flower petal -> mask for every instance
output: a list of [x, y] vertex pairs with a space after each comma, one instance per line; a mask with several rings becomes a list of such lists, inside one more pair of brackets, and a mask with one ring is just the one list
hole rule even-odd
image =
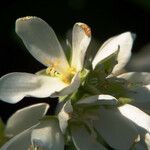
[[67, 101], [63, 106], [61, 110], [58, 114], [59, 123], [61, 131], [62, 131], [64, 134], [68, 125], [68, 120], [70, 119], [70, 115], [69, 114], [73, 112], [73, 108], [71, 104], [71, 101]]
[[103, 138], [112, 148], [120, 150], [125, 150], [130, 149], [135, 140], [138, 136], [138, 133], [136, 128], [134, 124], [135, 123], [133, 123], [122, 115], [121, 114], [118, 109], [114, 108], [110, 109], [100, 108], [99, 113], [99, 120], [94, 122], [94, 124], [93, 124], [95, 128], [98, 132]]
[[41, 118], [45, 115], [49, 107], [49, 105], [45, 103], [38, 103], [40, 104], [35, 104], [24, 108], [19, 110], [15, 113], [8, 119], [5, 131], [5, 134], [10, 137], [14, 136], [18, 134], [32, 126], [38, 123]]
[[73, 28], [72, 43], [72, 57], [71, 66], [77, 69], [77, 71], [81, 71], [83, 66], [85, 54], [88, 46], [90, 42], [91, 38], [91, 33], [90, 26], [89, 28], [86, 24], [82, 23], [76, 23]]
[[26, 17], [20, 18], [16, 20], [16, 32], [23, 41], [26, 47], [33, 56], [33, 57], [46, 66], [57, 65], [57, 66], [56, 70], [61, 73], [65, 73], [69, 66], [67, 60], [60, 44], [53, 30], [45, 21], [40, 18], [30, 16], [32, 17]]
[[134, 35], [129, 32], [124, 32], [126, 33], [123, 33], [119, 35], [112, 38], [108, 39], [109, 40], [105, 42], [98, 51], [92, 63], [93, 64], [93, 68], [95, 68], [96, 65], [101, 61], [118, 50], [119, 47], [119, 52], [118, 57], [117, 59], [118, 63], [114, 68], [112, 73], [116, 73], [120, 71], [126, 64], [130, 58], [131, 54], [131, 50], [132, 46], [135, 36], [136, 35]]
[[70, 84], [71, 85], [68, 85], [64, 88], [58, 92], [53, 93], [51, 96], [53, 97], [54, 96], [55, 97], [62, 96], [66, 95], [71, 94], [71, 93], [76, 91], [80, 85], [80, 80], [79, 73], [77, 73], [73, 78]]
[[150, 134], [148, 132], [145, 136], [145, 141], [147, 145], [148, 150], [150, 150]]
[[146, 72], [128, 72], [130, 73], [125, 73], [118, 76], [116, 77], [121, 78], [122, 78], [126, 80], [131, 84], [137, 84], [134, 86], [138, 85], [141, 86], [150, 84], [150, 73]]
[[116, 98], [110, 95], [106, 95], [102, 94], [100, 95], [96, 95], [92, 96], [82, 99], [76, 103], [79, 104], [88, 104], [97, 102], [101, 105], [116, 105], [118, 101]]
[[31, 137], [31, 133], [34, 127], [33, 125], [33, 127], [27, 130], [26, 130], [23, 132], [17, 135], [11, 139], [5, 144], [0, 148], [0, 150], [28, 150], [29, 146], [30, 148], [31, 140], [30, 142]]
[[26, 73], [20, 73], [14, 72], [16, 73], [11, 73], [4, 76], [0, 78], [0, 99], [9, 103], [15, 103], [19, 101], [26, 96], [40, 97], [40, 98], [49, 96], [53, 93], [57, 91], [59, 91], [66, 87], [67, 85], [57, 78], [55, 78], [47, 76], [37, 75]]
[[129, 91], [129, 93], [128, 93], [130, 97], [134, 99], [134, 102], [133, 100], [132, 104], [140, 108], [141, 109], [142, 109], [146, 112], [150, 114], [150, 85], [146, 85], [146, 86], [139, 87]]
[[119, 111], [120, 111], [122, 115], [131, 120], [139, 126], [145, 129], [149, 132], [150, 132], [150, 116], [145, 113], [136, 107], [135, 107], [131, 105], [127, 104], [125, 105], [124, 105], [120, 107], [119, 106]]
[[138, 150], [150, 150], [148, 149], [147, 148], [147, 147], [145, 143], [143, 142], [145, 141], [142, 141], [138, 142], [138, 143], [134, 145], [133, 149]]
[[134, 100], [134, 103], [142, 103], [149, 102], [150, 104], [150, 85], [146, 85], [146, 86], [139, 87], [134, 89], [132, 91], [131, 90], [129, 94], [133, 99], [134, 97], [135, 102]]
[[64, 150], [64, 138], [59, 127], [59, 125], [58, 120], [57, 120], [54, 118], [50, 119], [52, 120], [45, 120], [40, 123], [32, 132], [31, 137], [32, 145], [34, 145], [36, 147], [43, 148], [41, 149], [48, 150]]
[[98, 142], [94, 136], [92, 138], [92, 135], [90, 133], [83, 124], [74, 124], [72, 123], [70, 128], [71, 132], [72, 139], [75, 145], [76, 149], [81, 150], [106, 150], [106, 149], [103, 145]]
[[146, 112], [150, 114], [150, 85], [149, 87], [150, 83], [150, 73], [146, 72], [128, 72], [130, 73], [125, 73], [118, 76], [116, 77], [121, 78], [127, 80], [128, 84], [128, 87], [130, 91], [129, 92], [129, 96], [135, 100], [131, 103], [139, 108], [142, 109]]

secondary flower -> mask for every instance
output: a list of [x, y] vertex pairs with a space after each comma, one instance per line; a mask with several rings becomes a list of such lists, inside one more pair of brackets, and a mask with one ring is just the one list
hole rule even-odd
[[87, 148], [96, 150], [100, 149], [104, 150], [108, 149], [127, 150], [131, 149], [144, 150], [150, 150], [150, 116], [134, 106], [127, 104], [118, 107], [117, 104], [119, 101], [115, 98], [109, 95], [96, 95], [94, 96], [88, 97], [80, 100], [76, 103], [71, 104], [71, 102], [67, 101], [62, 108], [58, 115], [60, 126], [63, 133], [67, 133], [68, 129], [72, 140], [77, 150], [78, 149], [87, 149]]
[[66, 95], [71, 93], [77, 89], [80, 83], [79, 74], [83, 67], [85, 53], [89, 44], [91, 37], [91, 33], [90, 29], [86, 24], [82, 23], [76, 23], [73, 28], [72, 39], [72, 50], [71, 63], [67, 60], [63, 50], [53, 30], [46, 22], [41, 19], [37, 17], [26, 17], [20, 18], [16, 21], [16, 32], [20, 37], [23, 41], [27, 49], [31, 54], [36, 59], [48, 68], [35, 74], [25, 73], [20, 73], [16, 72], [8, 74], [0, 78], [0, 99], [7, 102], [11, 103], [15, 103], [19, 101], [24, 97], [27, 96], [42, 97]]
[[46, 113], [49, 107], [49, 105], [44, 103], [39, 103], [41, 104], [37, 104], [26, 107], [18, 111], [9, 118], [5, 129], [5, 136], [6, 136], [11, 139], [3, 145], [0, 149], [1, 150], [18, 150], [16, 149], [25, 150], [37, 150], [35, 149], [44, 150], [63, 150], [64, 148], [64, 138], [62, 133], [60, 130], [59, 124], [57, 118], [53, 117], [50, 118], [52, 119], [42, 119]]

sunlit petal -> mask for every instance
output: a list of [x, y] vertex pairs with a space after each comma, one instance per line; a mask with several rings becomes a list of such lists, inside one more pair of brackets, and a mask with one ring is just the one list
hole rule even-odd
[[68, 125], [68, 120], [70, 119], [70, 115], [73, 111], [73, 108], [71, 104], [71, 101], [67, 101], [62, 108], [58, 115], [59, 122], [62, 133], [63, 132], [64, 134]]
[[121, 150], [125, 150], [130, 149], [132, 145], [138, 136], [138, 133], [136, 128], [134, 124], [120, 113], [118, 109], [114, 108], [110, 109], [101, 108], [99, 111], [99, 120], [94, 122], [93, 126], [94, 125], [96, 129], [103, 138], [112, 148]]
[[21, 133], [17, 135], [11, 139], [5, 144], [0, 148], [0, 150], [28, 150], [29, 146], [30, 148], [31, 140], [30, 142], [31, 137], [31, 133], [34, 127], [33, 127], [29, 129], [24, 131], [24, 132]]
[[45, 115], [49, 107], [49, 105], [45, 103], [38, 103], [40, 104], [35, 104], [24, 108], [19, 110], [15, 113], [8, 119], [5, 131], [5, 134], [8, 136], [14, 136], [29, 128], [34, 125], [38, 123], [41, 118]]
[[86, 24], [82, 23], [76, 23], [73, 28], [72, 43], [72, 57], [71, 66], [77, 69], [77, 71], [80, 71], [82, 68], [83, 67], [84, 59], [86, 51], [91, 39], [91, 31], [90, 29]]
[[69, 66], [64, 53], [60, 44], [53, 30], [45, 21], [40, 18], [30, 16], [32, 17], [26, 17], [17, 19], [16, 24], [16, 32], [23, 41], [26, 47], [33, 56], [33, 57], [46, 66], [57, 66], [57, 71], [61, 73], [65, 73], [68, 68], [68, 66]]
[[120, 107], [119, 106], [119, 110], [121, 113], [123, 115], [127, 118], [131, 120], [139, 126], [145, 129], [149, 132], [150, 132], [150, 116], [142, 111], [138, 108], [128, 104], [124, 105]]
[[39, 97], [39, 98], [51, 96], [50, 95], [53, 93], [61, 90], [67, 86], [65, 83], [60, 80], [60, 79], [47, 76], [37, 75], [26, 73], [19, 73], [15, 72], [17, 73], [11, 73], [4, 76], [0, 78], [0, 99], [9, 103], [15, 103], [21, 100], [23, 97], [28, 96]]
[[135, 36], [136, 35], [134, 35], [129, 32], [124, 32], [126, 33], [123, 33], [119, 35], [112, 38], [108, 39], [108, 41], [106, 41], [98, 51], [92, 63], [94, 68], [95, 68], [96, 65], [101, 61], [119, 49], [119, 52], [118, 57], [117, 59], [118, 63], [115, 67], [114, 66], [113, 73], [116, 73], [122, 69], [126, 64], [130, 58], [131, 54], [131, 50], [132, 46]]
[[117, 104], [117, 99], [114, 97], [110, 95], [106, 95], [102, 94], [100, 95], [98, 95], [90, 96], [80, 100], [80, 101], [77, 102], [77, 104], [88, 104], [92, 103], [97, 102], [101, 105], [113, 105]]
[[64, 148], [64, 138], [59, 127], [59, 125], [58, 120], [57, 120], [53, 118], [51, 120], [47, 120], [43, 121], [32, 131], [31, 138], [32, 144], [33, 146], [38, 147], [45, 150], [63, 150]]

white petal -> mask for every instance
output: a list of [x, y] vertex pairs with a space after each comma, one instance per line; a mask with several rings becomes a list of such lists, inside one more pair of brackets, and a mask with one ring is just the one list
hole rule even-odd
[[87, 98], [82, 99], [76, 103], [79, 104], [88, 104], [97, 102], [101, 105], [113, 105], [117, 104], [117, 102], [118, 100], [114, 97], [110, 95], [106, 95], [102, 94], [100, 95], [96, 95], [87, 97]]
[[147, 145], [148, 150], [150, 150], [150, 134], [148, 132], [145, 136], [145, 141]]
[[125, 73], [118, 76], [116, 77], [121, 78], [122, 78], [126, 80], [130, 83], [136, 84], [141, 86], [142, 85], [146, 85], [150, 84], [150, 73], [146, 72], [128, 72], [130, 73]]
[[127, 68], [130, 70], [134, 70], [135, 72], [135, 70], [139, 72], [146, 71], [146, 72], [150, 72], [150, 65], [149, 67], [150, 63], [150, 43], [146, 43], [148, 44], [144, 44], [137, 53], [135, 53], [131, 59], [131, 60], [128, 65]]
[[23, 17], [25, 18], [21, 18], [17, 19], [16, 24], [16, 32], [23, 41], [26, 47], [33, 56], [33, 57], [46, 66], [57, 65], [57, 71], [62, 73], [67, 71], [65, 70], [67, 70], [69, 66], [64, 53], [60, 44], [52, 28], [43, 20], [37, 17]]
[[14, 136], [18, 134], [32, 126], [38, 123], [41, 118], [45, 115], [49, 107], [49, 105], [45, 103], [41, 103], [39, 104], [35, 104], [24, 108], [19, 110], [15, 113], [8, 119], [5, 131], [5, 134], [8, 136]]
[[131, 120], [139, 126], [145, 129], [149, 132], [150, 132], [150, 116], [145, 113], [136, 107], [135, 107], [131, 105], [128, 104], [124, 105], [120, 107], [119, 106], [119, 110], [122, 114], [123, 115], [127, 118]]
[[134, 89], [132, 91], [131, 90], [129, 94], [133, 99], [134, 97], [135, 102], [134, 100], [134, 103], [146, 103], [146, 102], [150, 103], [150, 85], [146, 85], [146, 86], [139, 87]]
[[101, 108], [99, 111], [99, 121], [95, 121], [93, 125], [94, 125], [96, 129], [103, 138], [112, 148], [120, 150], [126, 150], [130, 149], [133, 143], [138, 136], [137, 130], [135, 127], [134, 123], [133, 123], [122, 115], [121, 114], [118, 109], [113, 108], [111, 109], [107, 109]]
[[118, 101], [116, 98], [110, 95], [106, 95], [103, 94], [99, 95], [98, 99], [100, 104], [103, 105], [116, 105]]
[[86, 51], [91, 39], [91, 31], [90, 29], [86, 24], [82, 23], [76, 23], [73, 28], [72, 43], [72, 57], [71, 66], [77, 69], [77, 71], [81, 71], [82, 67], [83, 67], [84, 59]]
[[77, 104], [89, 104], [94, 103], [98, 101], [98, 96], [100, 95], [93, 95], [95, 96], [90, 96], [82, 99], [77, 102]]
[[114, 68], [112, 73], [116, 73], [122, 69], [126, 64], [130, 58], [131, 54], [131, 50], [134, 39], [134, 35], [129, 32], [124, 32], [126, 33], [123, 33], [119, 35], [112, 38], [108, 39], [108, 41], [106, 41], [98, 51], [92, 63], [93, 64], [93, 68], [95, 68], [96, 65], [101, 61], [107, 57], [112, 54], [119, 49], [118, 59], [117, 57], [118, 64], [114, 67]]
[[0, 148], [0, 150], [28, 150], [29, 146], [30, 148], [31, 140], [30, 142], [31, 137], [31, 133], [34, 127], [33, 127], [29, 129], [24, 131], [24, 132], [21, 133], [17, 135], [11, 139], [5, 144]]
[[36, 127], [32, 132], [31, 136], [31, 140], [33, 145], [41, 148], [45, 150], [63, 150], [64, 148], [64, 139], [60, 129], [59, 126], [58, 120], [57, 120], [53, 118], [54, 119], [42, 121], [39, 126]]
[[106, 148], [98, 142], [94, 136], [92, 138], [92, 134], [91, 136], [90, 133], [86, 128], [85, 126], [81, 124], [82, 125], [78, 124], [74, 124], [74, 126], [72, 123], [71, 128], [71, 133], [72, 139], [74, 143], [77, 150], [106, 150]]
[[15, 72], [17, 73], [11, 73], [4, 76], [0, 78], [0, 99], [9, 103], [15, 103], [21, 100], [23, 97], [27, 96], [40, 97], [38, 98], [47, 97], [49, 96], [53, 93], [57, 91], [59, 91], [66, 87], [67, 85], [57, 78], [53, 78], [48, 76], [37, 75], [26, 73], [19, 73]]
[[79, 73], [77, 73], [73, 78], [70, 84], [71, 85], [66, 86], [65, 88], [58, 92], [53, 93], [52, 96], [53, 97], [54, 96], [55, 97], [67, 95], [72, 93], [76, 91], [80, 85], [80, 80]]
[[70, 115], [73, 111], [73, 108], [71, 104], [71, 101], [67, 101], [63, 106], [61, 110], [58, 114], [59, 123], [61, 131], [62, 131], [64, 134], [68, 125], [68, 120], [70, 119]]
[[134, 88], [134, 89], [129, 91], [129, 93], [128, 93], [130, 97], [134, 99], [132, 103], [134, 105], [143, 110], [149, 114], [150, 114], [150, 85], [145, 85], [147, 86], [137, 87], [139, 88]]
[[135, 150], [150, 150], [150, 137], [149, 133], [145, 133], [145, 131], [141, 131], [144, 132], [141, 134], [144, 134], [140, 137], [140, 141], [139, 141], [135, 144], [134, 145], [132, 149]]

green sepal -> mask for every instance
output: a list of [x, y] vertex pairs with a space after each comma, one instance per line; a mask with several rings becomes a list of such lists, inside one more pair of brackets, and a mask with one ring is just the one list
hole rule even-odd
[[0, 117], [0, 147], [4, 144], [9, 140], [5, 135], [5, 126], [2, 120], [1, 119]]
[[72, 114], [72, 119], [70, 121], [72, 120], [73, 122], [73, 120], [78, 122], [81, 121], [79, 122], [83, 122], [85, 123], [88, 119], [92, 120], [90, 119], [98, 119], [98, 113], [97, 113], [99, 109], [100, 105], [99, 107], [99, 104], [95, 103], [90, 103], [92, 104], [75, 104], [73, 105], [73, 109], [75, 113]]
[[63, 150], [76, 150], [76, 148], [73, 143], [74, 142], [70, 142], [65, 145], [65, 149]]
[[68, 100], [69, 98], [70, 100], [71, 95], [67, 95], [63, 96], [59, 96], [59, 98], [58, 96], [59, 102], [64, 102]]
[[115, 52], [104, 59], [97, 64], [94, 70], [94, 72], [97, 71], [105, 77], [106, 77], [111, 74], [114, 67], [118, 62], [117, 63], [117, 58], [119, 51], [119, 46], [117, 51], [115, 51]]
[[41, 123], [43, 121], [56, 120], [58, 121], [58, 119], [56, 115], [48, 115], [44, 116], [41, 120], [40, 118]]
[[111, 74], [112, 71], [114, 67], [117, 63], [117, 58], [119, 50], [119, 47], [118, 50], [103, 60], [99, 62], [96, 66], [94, 70], [90, 70], [90, 71], [87, 76], [85, 81], [84, 88], [90, 95], [94, 95], [98, 94], [98, 95], [103, 93], [103, 91], [105, 92], [103, 85], [104, 85], [108, 84], [106, 82], [106, 77]]
[[117, 98], [118, 99], [120, 97], [127, 97], [127, 91], [128, 93], [126, 81], [115, 77], [111, 77], [113, 78], [108, 78], [104, 87], [105, 88], [100, 89], [103, 90], [104, 90], [105, 94], [108, 94], [113, 96]]
[[84, 82], [86, 79], [90, 71], [84, 68], [80, 73], [80, 76], [81, 84], [84, 84]]
[[0, 134], [1, 136], [4, 131], [5, 126], [1, 118], [0, 119]]
[[118, 97], [119, 104], [117, 105], [122, 105], [132, 103], [134, 100], [130, 98], [126, 97], [120, 97], [119, 99]]

